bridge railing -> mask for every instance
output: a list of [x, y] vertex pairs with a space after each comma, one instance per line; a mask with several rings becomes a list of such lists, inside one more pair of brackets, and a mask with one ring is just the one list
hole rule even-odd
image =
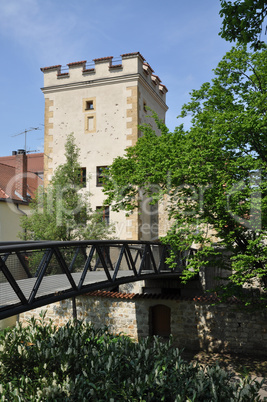
[[91, 290], [116, 287], [120, 284], [134, 281], [153, 276], [167, 275], [173, 273], [181, 272], [186, 262], [186, 255], [181, 256], [177, 260], [176, 269], [170, 269], [165, 262], [169, 252], [168, 246], [158, 243], [139, 241], [107, 240], [105, 241], [31, 242], [22, 242], [0, 245], [0, 319], [10, 315], [10, 309], [14, 314], [70, 297], [73, 297]]

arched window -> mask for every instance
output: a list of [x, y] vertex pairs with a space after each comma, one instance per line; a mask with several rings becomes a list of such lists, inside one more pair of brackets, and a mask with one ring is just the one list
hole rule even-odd
[[155, 335], [163, 337], [169, 337], [171, 333], [171, 309], [167, 306], [160, 304], [158, 305], [152, 306], [150, 309], [150, 335]]

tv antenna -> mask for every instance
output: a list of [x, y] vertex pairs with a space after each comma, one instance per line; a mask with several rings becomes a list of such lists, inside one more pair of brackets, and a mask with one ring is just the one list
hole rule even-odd
[[21, 135], [23, 135], [24, 133], [25, 139], [25, 153], [26, 151], [26, 147], [27, 133], [32, 131], [39, 130], [41, 129], [38, 127], [31, 127], [28, 129], [26, 129], [20, 133], [13, 135], [10, 137], [15, 137]]

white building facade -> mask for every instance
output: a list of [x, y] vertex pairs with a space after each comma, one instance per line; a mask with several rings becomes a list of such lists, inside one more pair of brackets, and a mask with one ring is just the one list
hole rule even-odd
[[[146, 106], [156, 112], [160, 119], [165, 119], [165, 114], [167, 110], [166, 99], [167, 88], [162, 84], [159, 78], [141, 54], [137, 53], [121, 54], [121, 58], [116, 60], [111, 57], [94, 59], [92, 64], [88, 65], [86, 61], [77, 62], [68, 64], [68, 68], [64, 70], [60, 65], [42, 68], [44, 76], [44, 85], [42, 89], [45, 99], [44, 177], [45, 185], [49, 182], [56, 167], [65, 162], [64, 149], [67, 136], [72, 132], [75, 137], [75, 143], [80, 149], [80, 163], [83, 168], [84, 178], [86, 177], [86, 187], [92, 195], [90, 199], [91, 206], [94, 210], [102, 206], [105, 197], [102, 191], [102, 176], [103, 168], [108, 167], [117, 156], [123, 156], [126, 148], [135, 144], [141, 134], [137, 126], [144, 123], [149, 123], [156, 129], [153, 120], [147, 118]], [[106, 218], [113, 222], [116, 228], [116, 237], [128, 240], [149, 240], [157, 237], [156, 223], [158, 218], [153, 214], [135, 213], [127, 218], [124, 212], [113, 212], [110, 208], [106, 208]], [[154, 230], [150, 230], [154, 223]]]

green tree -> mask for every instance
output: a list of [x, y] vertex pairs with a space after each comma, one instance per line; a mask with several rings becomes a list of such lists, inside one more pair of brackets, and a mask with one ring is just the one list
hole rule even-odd
[[110, 169], [110, 179], [105, 188], [108, 203], [113, 202], [115, 208], [130, 211], [138, 205], [138, 190], [141, 186], [144, 192], [156, 202], [168, 197], [168, 212], [173, 224], [167, 235], [163, 240], [172, 245], [174, 259], [176, 251], [188, 249], [192, 245], [198, 245], [198, 251], [192, 259], [184, 273], [185, 281], [195, 275], [203, 265], [210, 264], [213, 255], [218, 265], [217, 251], [212, 245], [215, 236], [218, 243], [231, 253], [233, 272], [230, 276], [230, 282], [224, 290], [229, 295], [231, 290], [236, 294], [245, 285], [251, 287], [251, 294], [255, 296], [253, 284], [256, 279], [263, 288], [267, 288], [267, 245], [266, 241], [267, 207], [266, 177], [267, 159], [267, 47], [254, 54], [248, 53], [245, 48], [239, 46], [227, 53], [214, 71], [215, 77], [211, 83], [204, 83], [200, 89], [192, 91], [190, 102], [183, 107], [180, 117], [191, 115], [191, 128], [186, 131], [182, 124], [172, 132], [155, 116], [161, 135], [157, 136], [149, 125], [142, 126], [143, 135], [133, 147], [127, 149], [125, 156], [115, 159]]
[[251, 45], [254, 50], [259, 49], [264, 42], [261, 39], [261, 34], [264, 28], [263, 24], [267, 13], [267, 2], [264, 0], [237, 0], [233, 2], [221, 0], [221, 6], [220, 15], [223, 19], [222, 27], [220, 32], [220, 36], [230, 42], [235, 41], [245, 44], [251, 43]]
[[81, 179], [81, 167], [78, 161], [79, 157], [79, 149], [75, 143], [73, 134], [69, 134], [65, 146], [65, 152], [66, 162], [57, 168], [51, 181], [46, 189], [39, 188], [35, 199], [30, 203], [31, 211], [30, 215], [22, 217], [21, 226], [24, 230], [22, 236], [28, 240], [70, 240], [93, 239], [104, 239], [112, 235], [113, 229], [112, 225], [108, 227], [98, 212], [93, 212], [89, 202], [90, 194], [81, 189], [83, 185]]

